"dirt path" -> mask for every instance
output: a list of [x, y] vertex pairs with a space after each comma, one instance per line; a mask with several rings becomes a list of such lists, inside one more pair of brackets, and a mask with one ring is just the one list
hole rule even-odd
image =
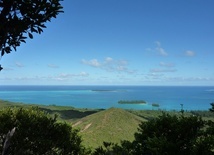
[[85, 126], [85, 128], [80, 132], [82, 132], [88, 129], [92, 124], [92, 123], [89, 124]]
[[80, 121], [76, 122], [76, 123], [72, 125], [74, 127], [82, 123], [82, 121]]

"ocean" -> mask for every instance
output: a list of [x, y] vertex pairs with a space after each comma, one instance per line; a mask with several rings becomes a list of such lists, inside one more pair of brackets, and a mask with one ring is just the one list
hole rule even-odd
[[[28, 104], [52, 105], [67, 106], [71, 106], [77, 108], [90, 108], [105, 109], [113, 107], [126, 109], [145, 110], [143, 109], [152, 110], [181, 110], [181, 103], [184, 110], [207, 110], [211, 107], [209, 103], [214, 102], [214, 87], [204, 86], [0, 86], [0, 99], [3, 100]], [[118, 100], [142, 100], [146, 101], [146, 104], [118, 104]], [[159, 108], [152, 105], [153, 103], [158, 104]]]

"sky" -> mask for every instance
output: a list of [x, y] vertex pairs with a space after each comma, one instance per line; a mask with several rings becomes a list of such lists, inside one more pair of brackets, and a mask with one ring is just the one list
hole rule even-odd
[[33, 39], [29, 39], [14, 51], [12, 53], [5, 55], [0, 59], [0, 63], [4, 68], [0, 73], [0, 85], [124, 85], [179, 86], [214, 86], [214, 15], [214, 0], [65, 0], [61, 3], [64, 8], [64, 12], [47, 24], [47, 27], [41, 35], [35, 33]]

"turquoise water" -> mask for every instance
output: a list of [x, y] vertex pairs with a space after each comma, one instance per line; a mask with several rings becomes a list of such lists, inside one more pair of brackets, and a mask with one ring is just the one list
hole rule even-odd
[[[140, 109], [138, 110], [147, 109], [178, 110], [182, 109], [181, 108], [181, 104], [183, 104], [184, 110], [208, 110], [210, 107], [210, 103], [214, 101], [214, 87], [189, 87], [173, 86], [169, 87], [157, 86], [0, 86], [0, 99], [5, 100], [16, 102], [20, 102], [28, 104], [56, 105], [71, 106], [78, 108], [97, 108], [104, 109], [112, 107], [115, 107], [127, 109]], [[136, 105], [120, 104], [116, 103], [120, 100], [144, 100], [148, 103], [144, 105]], [[156, 103], [160, 105], [159, 107], [153, 107], [151, 103]]]

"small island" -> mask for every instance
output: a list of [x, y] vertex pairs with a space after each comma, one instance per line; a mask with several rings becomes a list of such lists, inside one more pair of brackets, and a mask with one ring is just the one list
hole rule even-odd
[[157, 103], [152, 103], [152, 106], [154, 107], [158, 107], [161, 106]]
[[142, 100], [121, 100], [117, 102], [120, 104], [146, 104], [146, 101]]
[[109, 90], [99, 89], [95, 89], [97, 90], [92, 90], [90, 91], [101, 92], [114, 92], [116, 90]]

